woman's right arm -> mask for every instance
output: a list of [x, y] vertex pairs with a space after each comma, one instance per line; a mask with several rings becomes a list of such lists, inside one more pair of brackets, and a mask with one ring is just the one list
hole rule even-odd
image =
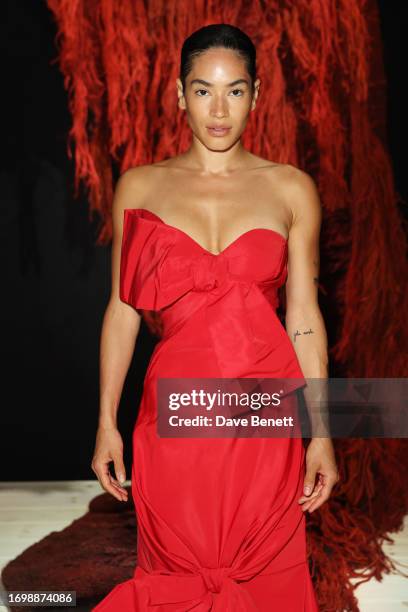
[[[99, 418], [94, 455], [91, 466], [103, 489], [121, 501], [127, 501], [127, 490], [119, 484], [127, 479], [123, 459], [123, 442], [117, 426], [117, 413], [124, 383], [132, 358], [141, 321], [141, 315], [131, 306], [121, 301], [119, 295], [121, 245], [122, 241], [124, 209], [137, 207], [137, 195], [140, 199], [142, 190], [141, 167], [124, 172], [117, 184], [112, 206], [112, 224], [111, 295], [103, 319], [100, 342], [100, 403]], [[116, 479], [109, 473], [109, 465], [113, 461]]]

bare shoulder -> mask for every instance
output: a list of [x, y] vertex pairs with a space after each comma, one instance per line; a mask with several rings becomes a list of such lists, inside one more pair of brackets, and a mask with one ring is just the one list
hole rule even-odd
[[154, 163], [141, 165], [130, 168], [121, 175], [116, 185], [114, 203], [116, 207], [125, 208], [143, 208], [146, 201], [149, 201], [149, 196], [154, 189], [162, 180], [166, 180], [170, 168], [177, 165], [177, 161], [180, 156], [172, 158], [168, 158]]
[[123, 173], [119, 178], [116, 185], [113, 206], [114, 209], [133, 208], [137, 208], [143, 200], [150, 184], [152, 172], [152, 164], [147, 164], [130, 168]]
[[322, 212], [320, 199], [318, 189], [315, 181], [308, 173], [301, 169], [290, 164], [283, 164], [279, 170], [280, 186], [280, 192], [291, 212], [292, 220], [292, 225], [303, 219], [308, 219], [312, 222], [320, 222]]

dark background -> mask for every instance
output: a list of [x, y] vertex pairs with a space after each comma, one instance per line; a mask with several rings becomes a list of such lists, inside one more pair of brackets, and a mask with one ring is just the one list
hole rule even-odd
[[[3, 76], [3, 110], [1, 187], [2, 303], [2, 346], [1, 469], [0, 480], [55, 480], [96, 478], [90, 467], [94, 445], [98, 411], [99, 336], [110, 289], [110, 247], [95, 247], [96, 224], [89, 221], [87, 200], [83, 193], [77, 200], [73, 195], [73, 162], [67, 158], [67, 134], [71, 122], [62, 77], [55, 60], [57, 53], [54, 43], [56, 26], [45, 2], [16, 1], [4, 4], [0, 41], [5, 65]], [[379, 4], [388, 90], [387, 112], [389, 149], [392, 155], [397, 189], [403, 200], [407, 201], [406, 154], [407, 96], [405, 86], [406, 47], [404, 37], [407, 27], [406, 11], [403, 3], [382, 0]], [[132, 364], [128, 374], [117, 421], [124, 439], [127, 475], [130, 479], [131, 449], [131, 434], [142, 389], [144, 373], [155, 341], [142, 323]]]

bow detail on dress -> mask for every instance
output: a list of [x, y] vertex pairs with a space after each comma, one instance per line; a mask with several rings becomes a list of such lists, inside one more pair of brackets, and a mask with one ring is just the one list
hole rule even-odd
[[[194, 292], [198, 294], [210, 293], [217, 296], [227, 285], [229, 278], [229, 261], [222, 257], [215, 257], [209, 253], [194, 254], [188, 258], [173, 253], [171, 256], [167, 255], [158, 265], [155, 281], [155, 290], [161, 297], [160, 304], [162, 310], [189, 292]], [[196, 295], [197, 304], [201, 305], [203, 296]], [[148, 288], [145, 284], [144, 291]]]
[[153, 571], [148, 573], [139, 566], [135, 569], [134, 578], [141, 593], [142, 588], [151, 607], [160, 606], [160, 611], [165, 612], [167, 603], [170, 609], [174, 611], [174, 604], [180, 604], [180, 612], [192, 609], [193, 604], [195, 612], [257, 612], [257, 608], [250, 594], [233, 578], [234, 572], [233, 568], [200, 568], [199, 573], [195, 574], [166, 573]]
[[174, 252], [174, 238], [164, 235], [160, 240], [149, 244], [144, 248], [144, 241], [130, 243], [129, 248], [122, 248], [120, 279], [120, 299], [138, 309], [159, 311], [167, 307], [190, 291], [201, 292], [217, 291], [228, 280], [228, 260], [223, 257], [216, 257], [210, 253], [204, 252], [187, 257]]
[[198, 291], [211, 291], [221, 286], [227, 280], [228, 266], [228, 262], [225, 258], [215, 257], [209, 253], [203, 253], [202, 255], [194, 259], [191, 265], [191, 271], [193, 284], [192, 289]]

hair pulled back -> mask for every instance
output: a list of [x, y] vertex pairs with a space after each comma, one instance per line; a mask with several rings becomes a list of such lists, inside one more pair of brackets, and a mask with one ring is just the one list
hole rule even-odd
[[245, 63], [252, 82], [252, 92], [254, 89], [254, 83], [256, 79], [256, 49], [251, 39], [247, 34], [237, 27], [229, 24], [221, 23], [207, 25], [195, 31], [184, 41], [181, 52], [180, 71], [180, 78], [184, 90], [187, 76], [191, 70], [194, 58], [211, 48], [225, 48], [234, 50], [241, 56]]

